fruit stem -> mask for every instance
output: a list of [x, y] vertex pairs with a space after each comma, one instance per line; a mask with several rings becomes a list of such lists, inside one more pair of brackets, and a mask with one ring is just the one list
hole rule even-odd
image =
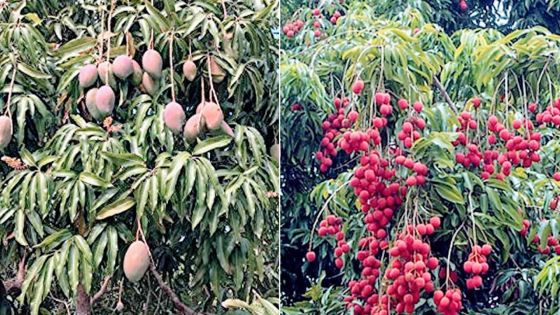
[[99, 64], [102, 60], [103, 58], [104, 40], [105, 26], [104, 20], [105, 22], [105, 10], [103, 7], [101, 10], [101, 36], [102, 36], [100, 40], [98, 40], [98, 47], [99, 53], [98, 60]]
[[225, 5], [225, 1], [223, 0], [219, 1], [221, 2], [221, 4], [224, 16], [224, 18], [223, 16], [224, 20], [228, 17], [227, 10]]
[[440, 92], [440, 93], [444, 98], [454, 113], [456, 114], [459, 112], [458, 111], [455, 105], [451, 99], [449, 95], [437, 77], [435, 75], [431, 78], [433, 78], [433, 81], [436, 87]]
[[447, 259], [446, 274], [446, 279], [445, 283], [448, 288], [449, 288], [450, 267], [450, 261], [451, 253], [453, 246], [454, 241], [460, 230], [464, 227], [465, 221], [463, 221], [461, 225], [459, 227], [455, 232], [450, 242]]
[[215, 91], [213, 85], [212, 75], [210, 61], [210, 55], [211, 54], [207, 53], [207, 64], [208, 70], [209, 76], [208, 74], [209, 80], [210, 90], [209, 97], [211, 101], [212, 99], [212, 95], [214, 98], [215, 103], [219, 105], [219, 104], [216, 92]]
[[316, 229], [317, 223], [318, 223], [322, 213], [326, 210], [327, 206], [332, 199], [336, 196], [336, 193], [346, 186], [346, 185], [350, 183], [350, 179], [337, 188], [328, 198], [319, 212], [318, 212], [312, 228], [309, 243], [309, 251], [313, 250], [312, 249], [312, 246], [314, 233]]
[[384, 69], [385, 55], [384, 46], [380, 46], [381, 50], [381, 51], [380, 72], [377, 91], [381, 91], [381, 89], [382, 87], [384, 91], [383, 75], [384, 77]]
[[[150, 40], [148, 46], [149, 49], [153, 49], [154, 45], [154, 34], [153, 27], [150, 31]], [[154, 1], [152, 0], [150, 2], [152, 6], [154, 5]]]
[[[111, 31], [111, 21], [112, 15], [114, 10], [115, 2], [114, 0], [111, 0], [111, 4], [109, 13], [107, 21], [107, 31], [108, 35], [107, 42], [107, 61], [111, 60], [110, 59], [111, 41], [111, 35], [110, 37]], [[109, 71], [107, 71], [106, 76], [106, 81], [109, 82]]]
[[11, 80], [9, 88], [7, 101], [6, 106], [5, 113], [10, 119], [11, 117], [11, 113], [10, 109], [12, 92], [13, 92], [13, 88], [15, 83], [15, 80], [17, 68], [17, 63], [15, 63], [13, 64], [12, 75]]
[[508, 116], [509, 110], [509, 87], [508, 83], [509, 80], [508, 71], [506, 71], [505, 76], [505, 94], [506, 112], [506, 121], [505, 119], [506, 128], [510, 129], [509, 128], [509, 120], [507, 116]]
[[476, 225], [476, 221], [475, 221], [473, 204], [472, 199], [472, 190], [469, 194], [468, 198], [469, 200], [469, 209], [473, 226], [473, 238], [474, 244], [477, 244]]
[[174, 34], [175, 33], [171, 32], [169, 40], [169, 52], [170, 72], [170, 79], [171, 87], [172, 99], [174, 103], [176, 101], [175, 94], [174, 74], [173, 54], [173, 44]]
[[204, 107], [205, 101], [205, 90], [204, 77], [202, 77], [201, 80], [201, 101]]

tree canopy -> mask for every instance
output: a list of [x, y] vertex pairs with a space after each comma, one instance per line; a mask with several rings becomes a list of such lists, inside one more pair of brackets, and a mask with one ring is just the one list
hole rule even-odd
[[[0, 198], [1, 277], [7, 293], [0, 291], [1, 304], [23, 314], [106, 314], [118, 309], [130, 314], [223, 313], [238, 306], [233, 302], [221, 303], [229, 299], [240, 299], [273, 309], [278, 290], [278, 208], [279, 175], [276, 162], [270, 157], [269, 148], [277, 143], [278, 99], [276, 15], [278, 3], [274, 1], [163, 1], [118, 0], [96, 1], [0, 1], [0, 109], [13, 127], [13, 137], [7, 137], [8, 144], [2, 143]], [[226, 127], [201, 129], [189, 143], [181, 132], [176, 135], [166, 124], [164, 109], [171, 100], [177, 102], [187, 118], [194, 116], [198, 105], [211, 102], [221, 110]], [[151, 252], [148, 272], [136, 283], [128, 281], [123, 272], [123, 260], [128, 247], [135, 240], [147, 243]], [[88, 106], [87, 91], [103, 85], [114, 92], [114, 109], [102, 117]], [[116, 64], [117, 55], [136, 62], [142, 82], [136, 78], [120, 79]], [[160, 77], [148, 71], [143, 55], [149, 48], [158, 52], [162, 60]], [[101, 75], [92, 88], [83, 88], [80, 70], [92, 64]], [[183, 75], [183, 64], [194, 61], [195, 75], [189, 78]], [[114, 62], [112, 70], [101, 73], [101, 64], [106, 61]]]
[[[553, 314], [559, 310], [557, 245], [559, 236], [558, 187], [558, 126], [552, 119], [558, 104], [558, 66], [560, 37], [551, 31], [557, 31], [557, 6], [555, 2], [468, 1], [469, 8], [463, 12], [451, 1], [350, 1], [342, 3], [332, 1], [297, 9], [290, 1], [282, 19], [281, 89], [282, 131], [282, 296], [285, 314], [297, 314], [303, 310], [322, 314], [341, 313], [348, 307], [359, 315], [368, 307], [387, 307], [385, 300], [367, 299], [388, 294], [394, 308], [399, 294], [392, 295], [389, 288], [394, 280], [386, 274], [401, 257], [393, 248], [402, 233], [411, 233], [428, 244], [439, 265], [430, 273], [432, 288], [420, 292], [414, 312], [418, 314], [432, 314], [439, 306], [433, 291], [460, 288], [463, 313], [490, 314], [528, 314], [534, 312]], [[409, 188], [396, 194], [403, 202], [392, 208], [383, 233], [371, 222], [378, 199], [361, 194], [359, 180], [372, 159], [386, 160], [388, 177], [381, 180], [382, 185], [396, 184]], [[482, 275], [482, 286], [476, 290], [466, 281], [474, 276], [463, 268], [477, 245], [492, 244], [492, 251], [488, 258], [489, 270]], [[360, 255], [364, 243], [377, 239], [381, 245], [367, 254], [380, 264], [377, 277]], [[442, 224], [429, 237], [415, 229], [437, 217]], [[536, 142], [521, 149], [507, 142], [516, 136]], [[398, 155], [420, 165], [415, 169], [401, 166]], [[355, 139], [368, 139], [364, 147], [353, 147], [350, 141], [355, 133]], [[508, 14], [503, 26], [482, 21], [498, 21], [501, 14]], [[334, 228], [321, 238], [321, 228]], [[305, 259], [307, 251], [315, 252], [311, 259]]]

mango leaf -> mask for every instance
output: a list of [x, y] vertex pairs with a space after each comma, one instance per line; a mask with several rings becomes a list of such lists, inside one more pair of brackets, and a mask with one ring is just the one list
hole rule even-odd
[[124, 198], [126, 199], [119, 200], [101, 209], [97, 214], [96, 219], [98, 220], [102, 220], [121, 213], [131, 208], [135, 205], [135, 203], [134, 199], [130, 198]]
[[200, 155], [215, 149], [221, 148], [226, 146], [230, 144], [232, 140], [232, 138], [228, 136], [216, 136], [203, 141], [197, 144], [193, 150], [192, 154], [195, 155]]

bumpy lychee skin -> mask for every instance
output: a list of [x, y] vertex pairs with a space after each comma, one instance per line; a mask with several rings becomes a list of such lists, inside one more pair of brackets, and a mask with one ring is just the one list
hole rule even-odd
[[120, 55], [113, 61], [113, 65], [112, 69], [114, 74], [119, 78], [123, 80], [130, 76], [133, 72], [133, 65], [132, 60], [129, 56], [125, 55]]
[[273, 160], [274, 160], [277, 162], [281, 161], [280, 160], [280, 148], [278, 144], [275, 144], [271, 146], [269, 152]]
[[161, 55], [155, 50], [149, 48], [144, 54], [142, 58], [142, 66], [145, 71], [150, 74], [153, 78], [158, 79], [161, 77], [163, 62]]
[[159, 82], [158, 80], [154, 80], [147, 72], [144, 72], [142, 78], [142, 85], [147, 93], [152, 96], [156, 95], [155, 94], [159, 89]]
[[148, 248], [146, 244], [140, 241], [134, 241], [129, 247], [124, 257], [123, 266], [124, 273], [128, 280], [132, 282], [136, 282], [140, 280], [143, 276], [147, 270], [150, 264], [149, 253]]
[[215, 130], [221, 127], [221, 123], [223, 122], [224, 116], [220, 106], [215, 103], [211, 102], [206, 102], [202, 108], [200, 113], [204, 118], [206, 126], [211, 130]]
[[132, 84], [136, 86], [140, 85], [142, 82], [143, 71], [141, 67], [138, 63], [137, 61], [133, 60], [132, 59], [133, 71], [131, 79]]
[[95, 99], [95, 103], [100, 114], [104, 117], [109, 116], [112, 112], [114, 108], [115, 100], [115, 95], [113, 91], [110, 86], [104, 85], [97, 91]]
[[459, 6], [460, 10], [464, 12], [468, 10], [468, 5], [466, 1], [462, 0], [459, 2]]
[[308, 262], [312, 262], [316, 260], [316, 256], [315, 252], [311, 251], [310, 251], [306, 253], [306, 258]]
[[195, 141], [200, 133], [201, 133], [203, 126], [203, 118], [201, 114], [195, 114], [188, 119], [185, 125], [183, 132], [184, 136], [187, 141], [187, 142], [191, 143]]
[[93, 118], [97, 120], [100, 120], [104, 117], [98, 109], [96, 103], [96, 97], [98, 90], [97, 88], [92, 88], [86, 93], [85, 100], [86, 106], [89, 112]]
[[5, 149], [3, 148], [7, 147], [11, 140], [13, 133], [13, 125], [12, 121], [9, 116], [3, 115], [1, 116], [0, 117], [0, 149]]
[[98, 74], [96, 65], [90, 64], [86, 65], [80, 69], [78, 78], [80, 87], [83, 88], [87, 88], [93, 85], [94, 85], [98, 78]]
[[163, 113], [163, 117], [165, 125], [170, 129], [173, 133], [178, 134], [183, 130], [183, 126], [186, 118], [185, 113], [181, 105], [175, 102], [171, 102], [166, 105]]
[[195, 63], [191, 60], [187, 60], [183, 65], [183, 73], [185, 77], [187, 80], [192, 82], [196, 76], [197, 72], [197, 68]]
[[355, 81], [352, 86], [352, 91], [356, 94], [360, 94], [364, 88], [364, 81], [359, 79]]

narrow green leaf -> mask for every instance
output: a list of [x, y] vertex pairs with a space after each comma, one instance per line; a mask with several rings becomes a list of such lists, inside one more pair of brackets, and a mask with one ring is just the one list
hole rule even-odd
[[105, 207], [99, 211], [96, 217], [97, 220], [102, 220], [112, 216], [116, 215], [125, 211], [131, 208], [135, 205], [135, 203], [134, 199], [130, 198], [124, 198], [126, 199], [119, 200]]
[[193, 155], [200, 155], [215, 149], [224, 147], [228, 145], [232, 142], [232, 138], [228, 136], [216, 136], [203, 141], [202, 141], [195, 146], [193, 150]]

